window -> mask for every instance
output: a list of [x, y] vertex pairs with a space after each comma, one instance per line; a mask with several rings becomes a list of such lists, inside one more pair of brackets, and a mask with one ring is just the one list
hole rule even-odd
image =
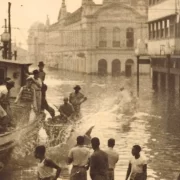
[[176, 26], [177, 26], [176, 29], [176, 37], [180, 37], [180, 21], [179, 21]]
[[102, 27], [101, 27], [99, 31], [99, 46], [102, 47], [106, 47], [107, 45], [107, 32], [106, 28]]
[[171, 17], [170, 20], [170, 37], [175, 37], [175, 22], [176, 24], [174, 17]]
[[169, 37], [169, 19], [166, 19], [165, 22], [165, 37]]
[[133, 28], [128, 28], [126, 33], [127, 47], [134, 47], [134, 32]]
[[163, 38], [165, 33], [164, 34], [165, 30], [164, 31], [165, 27], [165, 21], [163, 21], [165, 20], [161, 21], [161, 38]]
[[120, 47], [120, 29], [117, 27], [116, 26], [113, 30], [113, 47]]

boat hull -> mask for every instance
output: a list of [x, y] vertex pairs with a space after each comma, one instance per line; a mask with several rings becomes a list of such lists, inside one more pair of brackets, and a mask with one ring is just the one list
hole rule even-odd
[[8, 163], [8, 162], [11, 158], [12, 153], [14, 148], [15, 147], [22, 142], [25, 144], [26, 143], [28, 143], [28, 141], [24, 139], [30, 139], [30, 137], [35, 135], [38, 136], [38, 132], [40, 127], [38, 123], [44, 119], [44, 114], [40, 114], [42, 115], [38, 115], [32, 122], [18, 128], [10, 132], [5, 133], [0, 135], [0, 174], [4, 168]]

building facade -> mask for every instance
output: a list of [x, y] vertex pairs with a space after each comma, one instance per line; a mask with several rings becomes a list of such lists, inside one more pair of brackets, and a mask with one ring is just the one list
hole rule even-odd
[[[48, 66], [55, 67], [66, 70], [91, 74], [96, 74], [98, 73], [102, 75], [110, 74], [115, 75], [125, 74], [129, 76], [136, 72], [136, 59], [134, 51], [137, 46], [138, 41], [140, 45], [141, 53], [146, 53], [146, 41], [148, 37], [147, 14], [147, 8], [145, 0], [133, 0], [128, 2], [127, 0], [104, 0], [102, 4], [96, 4], [91, 0], [82, 0], [82, 6], [72, 13], [68, 13], [65, 0], [63, 0], [59, 13], [57, 22], [51, 25], [48, 18], [46, 23], [45, 44], [45, 49], [44, 54], [46, 63]], [[141, 67], [140, 72], [149, 73], [150, 70], [148, 65]]]
[[28, 43], [28, 61], [34, 63], [36, 65], [37, 65], [39, 61], [43, 61], [45, 58], [45, 45], [46, 31], [46, 27], [43, 23], [37, 22], [36, 22], [30, 27], [29, 31], [27, 43]]
[[151, 57], [152, 64], [153, 78], [153, 88], [156, 89], [160, 88], [163, 89], [169, 89], [172, 91], [176, 90], [176, 91], [180, 92], [180, 53], [180, 0], [149, 0], [148, 20], [149, 38], [148, 47], [148, 51]]

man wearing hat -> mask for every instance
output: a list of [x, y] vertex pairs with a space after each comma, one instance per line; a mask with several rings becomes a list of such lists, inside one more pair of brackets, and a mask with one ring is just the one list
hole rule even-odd
[[37, 105], [36, 100], [35, 91], [32, 87], [32, 78], [30, 77], [29, 76], [26, 80], [26, 85], [22, 87], [21, 88], [19, 93], [15, 101], [15, 103], [16, 103], [20, 102], [20, 106], [21, 105], [24, 107], [20, 109], [22, 110], [21, 114], [24, 115], [29, 118], [32, 107], [34, 111], [37, 112]]
[[80, 112], [80, 105], [87, 100], [87, 97], [86, 97], [80, 92], [81, 88], [79, 85], [76, 85], [74, 88], [75, 92], [71, 93], [69, 98], [69, 102], [72, 104], [74, 109], [77, 114], [78, 116]]
[[44, 67], [45, 65], [43, 61], [40, 61], [38, 65], [39, 69], [39, 78], [40, 78], [42, 82], [44, 82], [46, 74], [44, 71]]
[[9, 105], [10, 105], [9, 102], [9, 95], [10, 91], [14, 86], [15, 82], [10, 79], [9, 79], [5, 81], [3, 85], [0, 86], [0, 131], [1, 133], [5, 131], [6, 131], [6, 129], [11, 120], [12, 117]]

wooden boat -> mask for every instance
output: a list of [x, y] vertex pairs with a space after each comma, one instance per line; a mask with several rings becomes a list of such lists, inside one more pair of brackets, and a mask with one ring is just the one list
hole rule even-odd
[[44, 128], [48, 136], [49, 141], [48, 142], [49, 146], [55, 146], [63, 142], [67, 135], [68, 130], [70, 132], [75, 128], [77, 121], [78, 123], [78, 118], [74, 118], [70, 120], [64, 121], [60, 116], [56, 116], [56, 117], [52, 119], [50, 118], [49, 117], [48, 121], [44, 121]]
[[10, 96], [11, 107], [12, 113], [13, 118], [14, 116], [14, 120], [13, 122], [15, 123], [16, 127], [15, 129], [11, 129], [7, 132], [0, 134], [0, 171], [7, 162], [10, 157], [13, 148], [25, 138], [35, 134], [38, 135], [39, 126], [39, 122], [45, 119], [45, 114], [41, 113], [42, 114], [34, 114], [34, 116], [32, 111], [31, 114], [32, 116], [21, 115], [20, 111], [22, 107], [17, 106], [13, 104], [15, 98], [20, 89], [26, 82], [26, 75], [24, 74], [28, 73], [28, 69], [31, 64], [29, 63], [24, 63], [12, 60], [0, 60], [0, 80], [1, 84], [4, 80], [4, 79], [8, 77], [12, 79], [15, 83], [15, 87], [11, 89]]

